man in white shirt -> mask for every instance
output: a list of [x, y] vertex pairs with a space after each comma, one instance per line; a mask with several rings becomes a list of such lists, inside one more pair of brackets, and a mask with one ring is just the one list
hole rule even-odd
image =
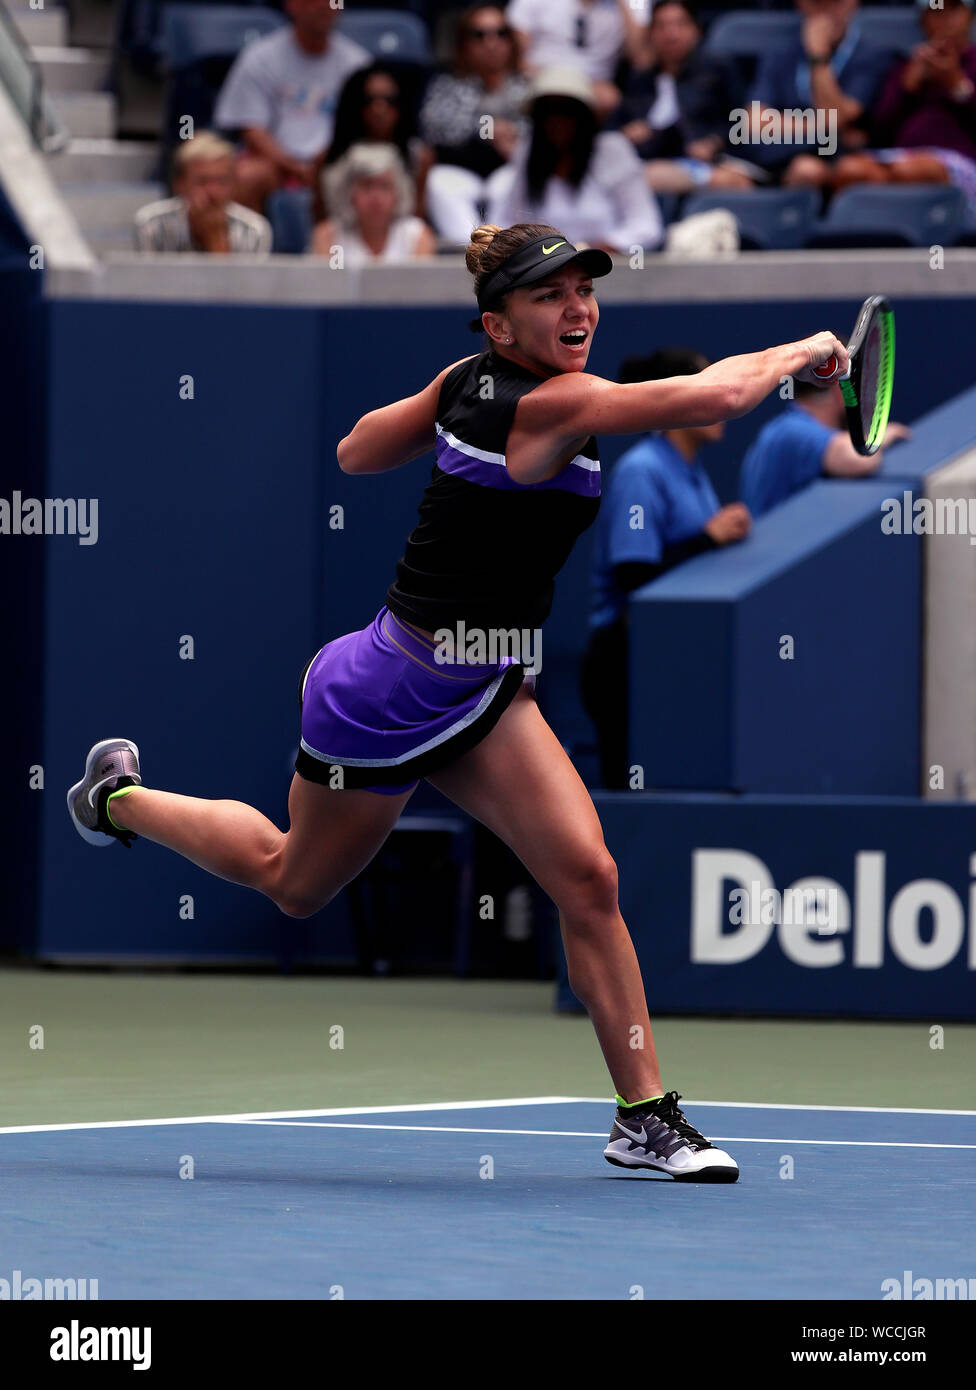
[[518, 38], [524, 72], [531, 74], [547, 68], [573, 68], [585, 74], [591, 81], [600, 115], [607, 115], [619, 103], [620, 93], [613, 80], [619, 61], [626, 55], [637, 67], [647, 63], [647, 22], [650, 12], [650, 0], [559, 0], [510, 0], [505, 13]]
[[314, 187], [320, 162], [332, 139], [335, 107], [342, 86], [351, 73], [372, 63], [371, 55], [359, 45], [331, 30], [342, 12], [326, 0], [288, 0], [285, 7], [292, 23], [244, 47], [223, 84], [215, 109], [214, 122], [220, 129], [240, 131], [245, 150], [238, 160], [238, 201], [260, 211], [269, 192], [282, 187]]
[[155, 253], [268, 254], [272, 243], [271, 227], [263, 216], [231, 200], [235, 176], [234, 151], [232, 146], [209, 131], [203, 131], [179, 146], [173, 161], [173, 197], [148, 204], [138, 211], [135, 218], [136, 250]]

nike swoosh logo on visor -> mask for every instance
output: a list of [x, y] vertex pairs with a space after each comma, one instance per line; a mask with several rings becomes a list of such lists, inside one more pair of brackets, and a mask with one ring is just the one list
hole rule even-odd
[[559, 247], [567, 243], [564, 241], [560, 241], [548, 247], [544, 246], [541, 248], [543, 256], [550, 254]]

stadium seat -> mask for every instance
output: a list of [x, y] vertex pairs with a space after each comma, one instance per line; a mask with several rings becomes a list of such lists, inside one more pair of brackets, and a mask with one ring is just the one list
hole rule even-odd
[[271, 32], [288, 22], [281, 12], [263, 6], [211, 4], [199, 5], [167, 4], [163, 7], [162, 32], [162, 46], [168, 68], [172, 71], [181, 71], [196, 63], [213, 58], [234, 57], [246, 44]]
[[307, 251], [313, 225], [312, 194], [311, 189], [278, 190], [268, 196], [265, 212], [271, 224], [273, 235], [272, 249], [275, 254], [301, 255]]
[[800, 16], [793, 12], [777, 13], [737, 10], [722, 14], [711, 24], [703, 44], [703, 51], [710, 54], [725, 55], [736, 58], [755, 58], [775, 50], [790, 46], [800, 32]]
[[[165, 11], [180, 6], [180, 0], [170, 0], [164, 4], [157, 0], [123, 0], [116, 25], [117, 48], [143, 70], [157, 70], [166, 53], [165, 24]], [[239, 8], [243, 5], [260, 5], [261, 0], [231, 0], [230, 8]], [[184, 0], [191, 6], [194, 0]]]
[[962, 232], [966, 200], [960, 189], [944, 184], [907, 184], [898, 186], [859, 185], [847, 188], [836, 195], [810, 243], [819, 247], [842, 246], [908, 246], [953, 245]]
[[164, 7], [163, 42], [167, 56], [168, 80], [164, 119], [163, 148], [171, 148], [180, 137], [180, 123], [183, 117], [191, 116], [197, 131], [210, 125], [219, 90], [237, 54], [249, 42], [281, 27], [287, 21], [280, 12], [259, 6], [175, 4]]
[[688, 196], [682, 208], [682, 217], [719, 208], [727, 209], [735, 216], [744, 249], [778, 250], [799, 248], [805, 245], [816, 224], [820, 201], [819, 194], [814, 190], [806, 188], [730, 191], [704, 191]]
[[429, 66], [433, 62], [428, 29], [423, 20], [415, 14], [394, 10], [344, 10], [337, 27], [344, 36], [365, 48], [378, 60]]
[[875, 46], [905, 56], [924, 39], [919, 23], [916, 9], [912, 6], [885, 6], [862, 9], [859, 18], [864, 38]]
[[654, 194], [658, 204], [662, 220], [665, 226], [670, 225], [679, 215], [679, 208], [684, 194], [669, 192], [658, 192]]

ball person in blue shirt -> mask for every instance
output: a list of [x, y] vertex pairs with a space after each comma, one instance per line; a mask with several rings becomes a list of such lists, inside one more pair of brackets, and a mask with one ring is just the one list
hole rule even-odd
[[[613, 789], [627, 788], [628, 688], [627, 657], [628, 593], [699, 553], [744, 539], [752, 524], [747, 508], [739, 502], [722, 507], [699, 457], [702, 447], [723, 438], [723, 422], [648, 433], [621, 457], [612, 472], [598, 523], [595, 551], [589, 645], [583, 661], [580, 684], [583, 703], [597, 730], [603, 786]], [[658, 380], [701, 372], [711, 364], [706, 356], [688, 348], [666, 348], [648, 357], [627, 358], [619, 373], [621, 383]]]
[[[763, 427], [745, 455], [740, 476], [740, 494], [742, 501], [754, 517], [764, 514], [820, 477], [859, 478], [875, 473], [883, 459], [883, 449], [868, 458], [856, 452], [845, 424], [845, 408], [839, 385], [835, 382], [825, 389], [811, 387], [802, 382], [793, 382], [794, 401]], [[888, 447], [899, 439], [910, 437], [910, 431], [903, 425], [891, 421], [885, 435], [884, 446]]]

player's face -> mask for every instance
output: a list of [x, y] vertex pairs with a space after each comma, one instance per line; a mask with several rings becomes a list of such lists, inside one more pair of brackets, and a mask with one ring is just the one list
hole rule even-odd
[[535, 366], [546, 368], [550, 374], [584, 370], [599, 316], [599, 312], [591, 279], [578, 265], [569, 264], [539, 283], [511, 291], [505, 316], [519, 353]]

